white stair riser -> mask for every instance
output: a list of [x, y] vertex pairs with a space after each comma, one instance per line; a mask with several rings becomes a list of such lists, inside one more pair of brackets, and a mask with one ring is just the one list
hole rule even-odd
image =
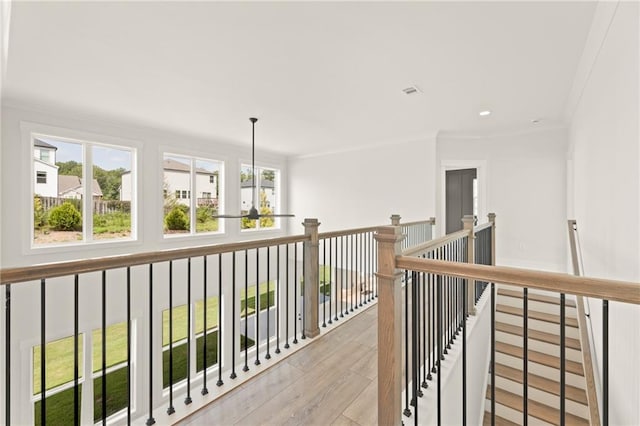
[[[556, 369], [540, 364], [529, 361], [528, 368], [529, 373], [556, 381], [559, 381], [560, 371]], [[522, 359], [516, 358], [506, 354], [500, 353], [496, 353], [496, 362], [522, 371]], [[567, 384], [583, 389], [585, 388], [585, 382], [584, 377], [572, 373], [566, 372], [565, 379]]]
[[[528, 399], [559, 410], [560, 406], [560, 397], [554, 394], [529, 386], [528, 393]], [[496, 376], [496, 387], [520, 396], [523, 396], [523, 385], [505, 378]], [[565, 398], [566, 409], [568, 413], [587, 419], [589, 414], [587, 406]]]
[[[529, 289], [529, 294], [538, 294], [553, 297], [559, 298], [560, 293], [535, 289]], [[523, 292], [521, 287], [505, 285], [500, 283], [497, 288], [503, 288], [508, 289], [514, 291]], [[576, 300], [575, 296], [570, 294], [566, 294], [566, 299], [574, 301]], [[502, 295], [499, 296], [502, 297]]]
[[[560, 305], [528, 299], [528, 310], [541, 312], [558, 315], [560, 314]], [[523, 307], [523, 299], [504, 295], [499, 295], [499, 304], [515, 307], [522, 309]], [[567, 306], [565, 303], [565, 316], [572, 318], [576, 318], [577, 312], [575, 307]]]
[[[540, 331], [559, 335], [560, 329], [560, 325], [544, 321], [528, 318], [528, 329]], [[523, 317], [500, 312], [496, 312], [495, 317], [497, 322], [501, 322], [522, 327], [523, 323]], [[579, 337], [579, 332], [577, 327], [566, 326], [565, 331], [566, 337], [578, 339]]]
[[[511, 408], [498, 403], [496, 403], [496, 415], [503, 418], [518, 424], [522, 424], [522, 420], [523, 414], [520, 412]], [[552, 425], [534, 417], [528, 415], [528, 424], [532, 426], [552, 426]], [[485, 403], [486, 411], [490, 413], [491, 411], [491, 401], [486, 398]]]
[[[560, 357], [560, 347], [557, 345], [529, 338], [528, 341], [528, 348], [531, 350], [547, 354], [558, 357]], [[499, 331], [496, 334], [496, 341], [510, 344], [519, 347], [523, 347], [523, 337]], [[566, 347], [566, 359], [580, 363], [582, 362], [581, 351]]]

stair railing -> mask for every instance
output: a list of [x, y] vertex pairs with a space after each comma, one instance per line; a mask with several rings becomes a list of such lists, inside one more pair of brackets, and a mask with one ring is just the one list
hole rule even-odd
[[[414, 280], [416, 289], [411, 289], [413, 300], [420, 300], [414, 295], [427, 292], [426, 287], [441, 293], [448, 279], [461, 279], [463, 287], [467, 288], [472, 280], [490, 283], [491, 342], [490, 357], [491, 384], [495, 383], [495, 314], [496, 282], [526, 289], [536, 289], [560, 294], [560, 422], [564, 425], [569, 417], [565, 408], [566, 375], [565, 310], [565, 294], [602, 299], [605, 304], [603, 315], [604, 330], [602, 342], [605, 354], [604, 365], [608, 364], [608, 300], [625, 303], [640, 304], [640, 283], [572, 276], [567, 274], [536, 271], [526, 269], [474, 264], [410, 256], [402, 252], [401, 247], [403, 236], [399, 227], [384, 227], [377, 230], [379, 295], [378, 306], [378, 409], [378, 423], [388, 425], [402, 425], [403, 413], [407, 414], [402, 403], [402, 373], [411, 361], [402, 360], [402, 343], [403, 315], [406, 319], [406, 327], [411, 328], [410, 322], [416, 323], [416, 303], [411, 304], [409, 313], [402, 313], [402, 277], [409, 275], [413, 277], [423, 274], [424, 278]], [[460, 390], [460, 401], [447, 401], [461, 407], [463, 424], [467, 421], [466, 404], [466, 361], [465, 357], [466, 331], [463, 327], [462, 386]], [[442, 419], [441, 388], [437, 385], [436, 406], [430, 409], [436, 412], [437, 424], [451, 422], [451, 419]], [[417, 398], [410, 401], [414, 424], [419, 424], [420, 392], [415, 392]], [[495, 387], [491, 385], [491, 424], [495, 424]], [[603, 380], [603, 407], [607, 407], [608, 391], [608, 380]], [[435, 315], [439, 330], [443, 320], [443, 312], [438, 303]], [[441, 356], [436, 356], [436, 370], [438, 375], [442, 374]], [[608, 424], [607, 410], [603, 408], [603, 426]], [[528, 375], [523, 376], [523, 389], [528, 388]], [[529, 350], [523, 353], [524, 364], [528, 363]], [[469, 291], [463, 290], [461, 294], [466, 296]], [[411, 387], [414, 391], [417, 386], [415, 382]], [[527, 311], [522, 314], [526, 322]], [[471, 423], [482, 420], [472, 418]]]
[[[597, 369], [597, 361], [595, 357], [595, 340], [589, 319], [588, 305], [588, 301], [581, 296], [576, 296], [576, 302], [577, 316], [580, 334], [580, 340], [583, 365], [585, 368], [585, 373], [586, 391], [589, 409], [590, 421], [592, 426], [600, 426], [601, 422], [599, 412], [599, 394], [600, 384], [595, 381], [599, 379], [594, 373]], [[573, 275], [578, 276], [583, 276], [583, 271], [576, 220], [568, 220], [568, 229], [572, 263]], [[605, 366], [607, 369], [606, 375], [608, 376], [608, 366]]]

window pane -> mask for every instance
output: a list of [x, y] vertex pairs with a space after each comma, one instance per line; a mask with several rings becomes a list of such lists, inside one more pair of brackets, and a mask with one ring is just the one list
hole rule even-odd
[[[241, 190], [241, 214], [248, 214], [251, 208], [255, 203], [254, 198], [255, 184], [251, 167], [247, 165], [242, 165], [240, 174]], [[256, 228], [256, 220], [244, 218], [241, 221], [241, 229], [251, 229]]]
[[[276, 198], [276, 183], [278, 172], [272, 169], [260, 169], [260, 189], [259, 193], [260, 213], [266, 215], [277, 213]], [[276, 226], [274, 218], [260, 218], [260, 228], [272, 228]]]
[[218, 219], [215, 219], [211, 216], [218, 214], [219, 188], [220, 163], [212, 161], [202, 160], [196, 160], [195, 176], [196, 196], [196, 232], [214, 232], [218, 231]]
[[[45, 362], [46, 386], [48, 390], [58, 387], [74, 380], [74, 374], [73, 370], [74, 360], [74, 337], [70, 336], [65, 338], [50, 342], [45, 345]], [[40, 345], [33, 346], [33, 391], [35, 395], [41, 392], [41, 377], [40, 373], [41, 359], [41, 354]], [[79, 362], [78, 371], [79, 377], [82, 377], [83, 341], [83, 335], [80, 333], [78, 346], [79, 348]]]
[[190, 229], [190, 201], [187, 195], [191, 190], [191, 159], [183, 157], [164, 154], [163, 167], [164, 173], [163, 177], [164, 209], [164, 234], [173, 234], [188, 233]]
[[[127, 387], [128, 383], [127, 368], [127, 321], [110, 325], [106, 329], [106, 366], [108, 370], [106, 375], [107, 395], [107, 417], [127, 407]], [[98, 376], [93, 379], [94, 397], [94, 420], [96, 421], [101, 418], [102, 414], [102, 329], [94, 329], [92, 333], [92, 371]]]
[[[188, 358], [187, 349], [187, 332], [188, 312], [187, 305], [180, 305], [172, 308], [173, 316], [172, 338], [173, 348], [173, 382], [174, 384], [186, 378], [187, 374], [187, 362]], [[169, 369], [171, 368], [169, 347], [170, 343], [169, 336], [169, 326], [170, 320], [169, 315], [170, 311], [168, 309], [163, 311], [163, 332], [162, 336], [163, 356], [163, 387], [168, 387], [170, 383], [169, 378]]]
[[[207, 368], [217, 363], [218, 331], [218, 320], [219, 310], [218, 296], [212, 296], [207, 299], [207, 322], [206, 326], [207, 342], [206, 364]], [[198, 300], [195, 305], [195, 321], [196, 343], [196, 365], [197, 371], [201, 371], [203, 367], [204, 331], [204, 300]]]
[[65, 142], [52, 138], [36, 137], [33, 146], [34, 152], [33, 167], [35, 175], [33, 193], [34, 244], [58, 244], [82, 241], [82, 200], [83, 148], [81, 144]]
[[[241, 166], [241, 197], [242, 213], [245, 214], [249, 213], [250, 208], [255, 205], [260, 215], [270, 215], [277, 213], [277, 200], [278, 170], [262, 168], [256, 168], [257, 179], [253, 179], [251, 166], [246, 165]], [[276, 228], [276, 219], [272, 217], [261, 217], [259, 221], [247, 219], [242, 219], [241, 225], [241, 229], [255, 229]]]
[[132, 154], [130, 150], [101, 146], [92, 146], [93, 178], [91, 187], [93, 204], [93, 233], [94, 239], [100, 239], [131, 238], [131, 232], [132, 168]]

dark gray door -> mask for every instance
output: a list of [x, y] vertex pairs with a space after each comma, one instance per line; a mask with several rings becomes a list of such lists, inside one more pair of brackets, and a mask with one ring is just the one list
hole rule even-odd
[[462, 170], [454, 170], [446, 171], [446, 233], [448, 234], [462, 229], [463, 227], [461, 220], [464, 215], [474, 215], [473, 182], [477, 174], [476, 169], [464, 169]]

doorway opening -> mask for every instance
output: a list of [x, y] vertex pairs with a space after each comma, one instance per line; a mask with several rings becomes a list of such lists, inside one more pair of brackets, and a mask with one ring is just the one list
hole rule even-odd
[[466, 215], [473, 215], [477, 221], [478, 213], [478, 173], [476, 168], [466, 168], [468, 169], [446, 170], [445, 175], [445, 229], [447, 234], [461, 230], [463, 227], [462, 218]]

